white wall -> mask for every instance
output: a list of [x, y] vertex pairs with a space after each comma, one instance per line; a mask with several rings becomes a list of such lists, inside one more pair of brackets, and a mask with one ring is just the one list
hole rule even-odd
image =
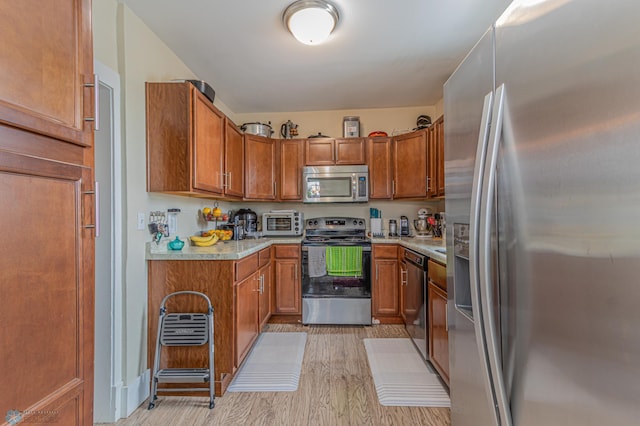
[[[182, 210], [178, 217], [178, 235], [184, 237], [211, 226], [198, 220], [198, 211], [205, 206], [213, 206], [215, 201], [146, 193], [145, 144], [145, 81], [165, 81], [178, 78], [197, 78], [185, 64], [125, 5], [116, 0], [93, 0], [94, 58], [119, 73], [122, 85], [122, 106], [124, 173], [123, 203], [126, 214], [122, 222], [125, 229], [123, 255], [125, 260], [123, 292], [125, 296], [122, 322], [123, 336], [123, 381], [125, 386], [138, 387], [142, 393], [146, 387], [147, 353], [147, 270], [144, 258], [145, 243], [152, 240], [147, 230], [136, 230], [138, 211], [148, 216], [150, 211], [176, 207]], [[360, 115], [363, 135], [374, 130], [400, 133], [415, 127], [416, 117], [421, 114], [430, 115], [434, 121], [439, 108], [432, 106], [411, 108], [266, 114], [262, 115], [235, 115], [220, 99], [216, 99], [216, 106], [238, 124], [249, 121], [272, 121], [277, 127], [289, 118], [300, 125], [301, 136], [322, 132], [334, 136], [342, 136], [342, 117], [346, 115]], [[397, 202], [373, 202], [367, 205], [342, 205], [309, 206], [300, 204], [238, 203], [219, 202], [223, 211], [248, 207], [259, 213], [275, 208], [294, 208], [304, 211], [306, 217], [337, 215], [368, 217], [368, 207], [379, 207], [387, 219], [405, 214], [414, 218], [419, 207], [427, 206], [438, 212], [443, 208], [443, 203]], [[138, 396], [129, 396], [130, 402], [140, 404], [144, 396], [141, 392]], [[129, 412], [136, 406], [126, 408]]]

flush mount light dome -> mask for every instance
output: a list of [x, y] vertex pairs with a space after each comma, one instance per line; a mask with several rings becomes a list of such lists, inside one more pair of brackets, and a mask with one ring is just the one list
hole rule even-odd
[[284, 23], [289, 30], [297, 40], [305, 44], [312, 45], [320, 44], [327, 39], [337, 24], [339, 19], [339, 15], [336, 7], [329, 3], [323, 0], [298, 0], [287, 7], [284, 13], [283, 18]]

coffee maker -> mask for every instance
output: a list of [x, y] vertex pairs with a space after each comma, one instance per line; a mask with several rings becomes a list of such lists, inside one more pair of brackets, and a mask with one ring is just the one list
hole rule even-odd
[[407, 216], [400, 216], [400, 236], [409, 236], [410, 232], [409, 224], [409, 220]]
[[233, 216], [232, 222], [235, 226], [234, 227], [234, 239], [243, 239], [250, 233], [255, 233], [257, 230], [257, 214], [249, 209], [239, 209]]

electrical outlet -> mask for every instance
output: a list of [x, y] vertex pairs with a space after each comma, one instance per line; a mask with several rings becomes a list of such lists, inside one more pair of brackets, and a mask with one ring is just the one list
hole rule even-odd
[[140, 230], [144, 230], [145, 228], [145, 214], [141, 212], [139, 212], [137, 216], [137, 229]]

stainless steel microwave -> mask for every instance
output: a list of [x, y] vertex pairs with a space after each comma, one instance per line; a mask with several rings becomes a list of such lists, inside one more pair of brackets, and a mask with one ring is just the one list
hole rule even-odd
[[355, 165], [351, 166], [327, 166], [303, 167], [303, 192], [304, 196], [303, 201], [306, 203], [329, 203], [344, 202], [348, 203], [368, 201], [368, 181], [369, 177], [367, 165]]

